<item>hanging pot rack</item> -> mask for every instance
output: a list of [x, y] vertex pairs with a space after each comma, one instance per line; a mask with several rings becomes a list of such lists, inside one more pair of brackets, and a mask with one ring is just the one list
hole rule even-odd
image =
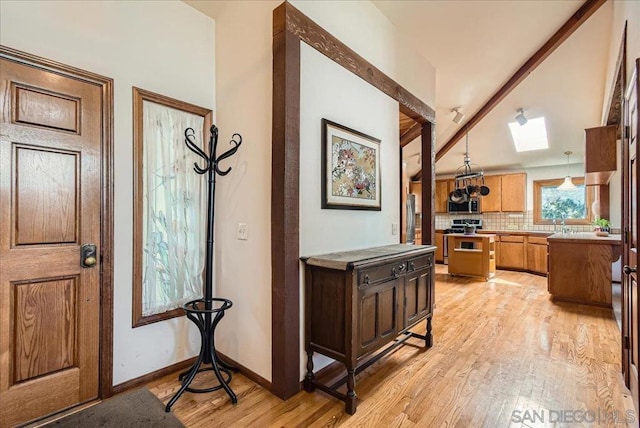
[[466, 148], [463, 165], [456, 170], [455, 181], [455, 189], [449, 195], [449, 201], [456, 203], [463, 203], [469, 201], [470, 199], [488, 195], [491, 190], [485, 185], [484, 178], [484, 171], [478, 164], [472, 164], [469, 156], [468, 139], [468, 134], [466, 134], [465, 141]]

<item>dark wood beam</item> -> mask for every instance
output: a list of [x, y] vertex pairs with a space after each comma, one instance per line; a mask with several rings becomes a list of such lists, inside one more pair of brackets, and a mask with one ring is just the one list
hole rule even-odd
[[436, 161], [440, 159], [460, 140], [473, 128], [539, 65], [589, 18], [594, 13], [607, 1], [605, 0], [587, 0], [562, 26], [540, 49], [531, 56], [485, 104], [481, 107], [479, 111], [468, 120], [438, 151], [436, 155]]
[[421, 129], [421, 133], [422, 167], [420, 179], [422, 186], [422, 199], [421, 203], [422, 209], [422, 244], [428, 244], [435, 245], [435, 194], [434, 190], [435, 184], [435, 124], [428, 122], [423, 125]]
[[[430, 122], [435, 123], [435, 111], [430, 107], [382, 72], [339, 40], [333, 36], [293, 6], [286, 7], [286, 30], [296, 35], [300, 39], [337, 63], [399, 102], [401, 111], [408, 116], [420, 123]], [[274, 27], [275, 32], [282, 27]]]
[[403, 134], [400, 137], [400, 147], [404, 147], [416, 138], [420, 136], [422, 132], [423, 125], [421, 123], [417, 122]]
[[286, 10], [291, 5], [284, 3], [273, 12], [273, 78], [272, 123], [272, 157], [271, 240], [272, 290], [272, 393], [283, 399], [287, 399], [299, 392], [300, 368], [299, 364], [300, 344], [300, 321], [299, 302], [300, 298], [299, 269], [299, 179], [300, 87], [300, 40], [289, 31], [284, 31]]

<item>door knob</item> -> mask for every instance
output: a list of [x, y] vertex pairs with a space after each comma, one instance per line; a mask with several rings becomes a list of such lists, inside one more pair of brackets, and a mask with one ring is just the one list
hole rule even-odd
[[625, 275], [628, 275], [632, 273], [636, 273], [637, 271], [637, 266], [633, 268], [627, 265], [626, 264], [623, 268], [623, 271]]
[[89, 268], [95, 266], [97, 262], [97, 249], [96, 245], [92, 244], [85, 244], [81, 246], [80, 265], [84, 268]]

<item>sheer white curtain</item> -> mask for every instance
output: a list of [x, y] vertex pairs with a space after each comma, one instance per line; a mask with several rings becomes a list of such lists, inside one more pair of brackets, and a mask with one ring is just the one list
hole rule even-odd
[[202, 147], [204, 118], [196, 115], [151, 102], [143, 101], [143, 221], [142, 312], [144, 316], [160, 313], [179, 307], [185, 302], [202, 296], [202, 274], [204, 266], [205, 216], [205, 177], [192, 171], [194, 162], [203, 165], [201, 159], [190, 151], [184, 143], [184, 130], [189, 127], [196, 130], [196, 142]]

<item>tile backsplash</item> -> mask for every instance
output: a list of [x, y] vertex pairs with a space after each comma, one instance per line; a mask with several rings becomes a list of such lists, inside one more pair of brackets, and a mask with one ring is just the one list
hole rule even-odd
[[[521, 213], [499, 213], [471, 214], [457, 214], [453, 215], [447, 214], [436, 214], [435, 225], [435, 229], [445, 229], [450, 227], [452, 219], [483, 219], [483, 229], [492, 230], [518, 230], [545, 231], [554, 232], [554, 225], [535, 225], [533, 222], [533, 210]], [[568, 225], [569, 229], [575, 232], [589, 232], [593, 231], [593, 225]], [[555, 229], [560, 232], [561, 226], [559, 221]], [[619, 233], [619, 230], [613, 229], [612, 233]]]

